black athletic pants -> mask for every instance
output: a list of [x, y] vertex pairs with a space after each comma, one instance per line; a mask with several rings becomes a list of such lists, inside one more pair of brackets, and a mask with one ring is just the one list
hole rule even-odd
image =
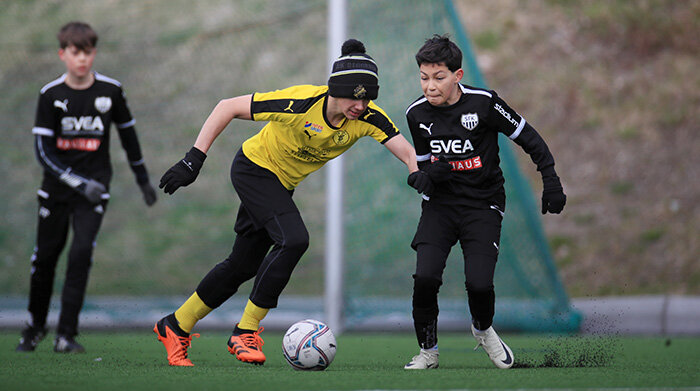
[[106, 200], [99, 204], [92, 204], [78, 194], [61, 197], [56, 193], [39, 190], [38, 226], [36, 244], [32, 259], [29, 302], [28, 308], [34, 327], [41, 327], [45, 325], [52, 294], [57, 261], [66, 243], [68, 232], [72, 225], [73, 237], [68, 256], [68, 261], [61, 299], [61, 308], [57, 333], [72, 336], [77, 335], [79, 314], [83, 305], [86, 288], [96, 237], [100, 227], [107, 204]]
[[230, 255], [211, 270], [200, 283], [196, 290], [203, 302], [211, 308], [217, 308], [235, 293], [243, 282], [255, 277], [254, 285], [249, 297], [254, 304], [263, 308], [273, 308], [277, 306], [279, 296], [288, 282], [293, 270], [309, 245], [309, 235], [298, 209], [292, 199], [293, 190], [289, 190], [284, 187], [274, 173], [253, 163], [239, 149], [231, 168], [231, 180], [241, 202], [234, 229], [237, 235]]
[[438, 292], [442, 282], [442, 276], [450, 250], [459, 241], [463, 252], [464, 262], [465, 285], [468, 297], [469, 308], [474, 326], [483, 330], [491, 326], [494, 314], [495, 298], [493, 282], [499, 247], [502, 215], [498, 209], [479, 209], [465, 206], [436, 204], [425, 200], [422, 205], [422, 213], [412, 246], [417, 252], [417, 260], [416, 271], [414, 275], [413, 312], [414, 324], [419, 344], [424, 348], [429, 348], [437, 344]]

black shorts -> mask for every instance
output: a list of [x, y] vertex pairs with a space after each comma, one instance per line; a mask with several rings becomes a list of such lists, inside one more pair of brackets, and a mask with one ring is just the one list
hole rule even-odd
[[233, 161], [231, 169], [231, 181], [241, 201], [241, 212], [234, 228], [237, 233], [241, 233], [251, 229], [258, 230], [262, 229], [269, 220], [276, 216], [291, 213], [300, 213], [292, 198], [294, 190], [287, 190], [274, 173], [256, 164], [247, 158], [240, 148]]
[[495, 262], [500, 244], [501, 225], [503, 216], [499, 209], [495, 208], [489, 209], [479, 209], [462, 205], [454, 205], [440, 204], [428, 201], [422, 201], [422, 211], [417, 230], [411, 245], [414, 251], [420, 243], [432, 244], [448, 252], [459, 240], [465, 257], [471, 254], [478, 254], [493, 257]]

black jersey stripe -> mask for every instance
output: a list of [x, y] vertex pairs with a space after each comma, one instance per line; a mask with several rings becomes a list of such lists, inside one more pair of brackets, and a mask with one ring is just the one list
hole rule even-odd
[[304, 99], [276, 99], [254, 102], [252, 109], [252, 114], [267, 112], [275, 112], [295, 114], [304, 113], [308, 111], [313, 105], [326, 96], [326, 93], [316, 96]]
[[366, 111], [358, 118], [360, 121], [368, 123], [376, 127], [382, 131], [387, 137], [382, 143], [384, 143], [390, 139], [398, 134], [397, 130], [388, 117], [381, 112], [370, 107], [368, 107]]

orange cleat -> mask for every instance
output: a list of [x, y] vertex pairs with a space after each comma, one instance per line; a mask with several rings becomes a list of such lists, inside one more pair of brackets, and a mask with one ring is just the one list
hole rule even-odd
[[264, 330], [263, 326], [256, 331], [247, 332], [238, 334], [234, 331], [234, 334], [228, 339], [228, 351], [236, 357], [240, 361], [260, 365], [264, 364], [266, 358], [261, 348], [264, 344], [263, 339], [258, 335]]
[[157, 334], [159, 340], [166, 347], [168, 363], [172, 366], [195, 366], [188, 358], [187, 349], [191, 346], [192, 337], [199, 337], [199, 334], [190, 334], [183, 331], [178, 327], [173, 325], [169, 315], [163, 318], [155, 324], [153, 331]]

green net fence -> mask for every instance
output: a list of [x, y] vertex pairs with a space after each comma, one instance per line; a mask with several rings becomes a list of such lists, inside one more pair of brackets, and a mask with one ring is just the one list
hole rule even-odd
[[[0, 183], [2, 223], [0, 227], [0, 295], [21, 299], [28, 291], [29, 265], [36, 225], [36, 192], [42, 173], [33, 156], [31, 128], [39, 88], [65, 71], [56, 53], [55, 32], [67, 21], [79, 19], [91, 23], [100, 36], [95, 70], [122, 81], [134, 114], [145, 157], [153, 182], [191, 146], [204, 119], [220, 99], [256, 91], [267, 91], [297, 84], [325, 84], [327, 79], [326, 28], [327, 4], [324, 0], [229, 1], [97, 1], [32, 2], [4, 1], [0, 21], [0, 86], [5, 93], [0, 103]], [[159, 202], [150, 210], [143, 203], [116, 137], [112, 137], [112, 158], [115, 171], [110, 205], [99, 236], [87, 296], [132, 298], [188, 296], [205, 273], [230, 252], [238, 200], [229, 184], [228, 171], [234, 152], [263, 125], [235, 120], [217, 141], [198, 180], [173, 196], [160, 195]], [[349, 329], [377, 326], [409, 328], [415, 254], [409, 246], [419, 218], [420, 197], [405, 185], [406, 168], [381, 146], [369, 138], [361, 141], [345, 155], [345, 323]], [[501, 147], [508, 201], [495, 284], [497, 297], [496, 323], [501, 329], [570, 331], [578, 328], [579, 316], [571, 310], [552, 261], [529, 186], [519, 171], [508, 141]], [[467, 83], [485, 87], [469, 45], [469, 39], [450, 1], [380, 0], [376, 1], [349, 1], [348, 35], [362, 41], [379, 65], [381, 90], [378, 103], [407, 134], [404, 111], [408, 104], [421, 94], [414, 53], [434, 33], [450, 33], [464, 50]], [[283, 295], [311, 299], [305, 302], [317, 312], [323, 290], [325, 170], [309, 177], [294, 194], [310, 232], [311, 244]], [[466, 329], [467, 310], [461, 251], [456, 247], [449, 258], [440, 295], [441, 328]], [[54, 291], [60, 292], [65, 259], [61, 260]], [[249, 285], [243, 285], [235, 300], [246, 297]]]

